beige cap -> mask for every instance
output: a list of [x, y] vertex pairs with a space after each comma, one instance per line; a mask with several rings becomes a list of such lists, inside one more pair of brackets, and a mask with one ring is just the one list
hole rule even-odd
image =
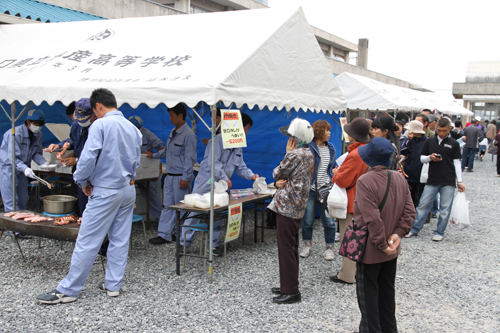
[[405, 125], [405, 129], [412, 132], [416, 134], [425, 134], [425, 131], [423, 131], [423, 125], [420, 121], [416, 120], [414, 120]]

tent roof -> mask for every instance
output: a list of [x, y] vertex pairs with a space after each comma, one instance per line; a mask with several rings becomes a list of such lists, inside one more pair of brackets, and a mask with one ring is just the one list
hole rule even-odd
[[458, 104], [453, 97], [430, 92], [422, 92], [402, 87], [387, 84], [365, 77], [345, 72], [336, 77], [339, 87], [347, 101], [347, 108], [351, 110], [379, 110], [412, 111], [419, 112], [425, 109], [437, 109], [441, 112], [447, 114], [454, 114], [471, 115], [472, 113]]
[[181, 101], [193, 108], [200, 100], [212, 105], [219, 101], [229, 104], [276, 108], [324, 111], [345, 110], [346, 104], [301, 8], [291, 11], [268, 9], [214, 13], [197, 15], [180, 15], [36, 25], [18, 25], [0, 26], [0, 98], [10, 103], [16, 100], [23, 104], [32, 101], [37, 105], [46, 100], [50, 105], [59, 100], [65, 105], [84, 96], [89, 96], [94, 88], [104, 87], [113, 91], [119, 104], [127, 103], [134, 107], [144, 103], [153, 108], [162, 103], [172, 107]]

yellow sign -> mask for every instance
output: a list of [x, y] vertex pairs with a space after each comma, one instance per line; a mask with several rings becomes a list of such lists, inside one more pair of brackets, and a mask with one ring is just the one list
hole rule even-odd
[[225, 240], [226, 243], [235, 240], [239, 237], [242, 217], [243, 210], [242, 203], [232, 205], [228, 207], [228, 217], [227, 230]]
[[226, 149], [235, 148], [246, 147], [246, 138], [242, 123], [241, 114], [239, 110], [221, 110], [222, 119], [221, 126], [221, 130], [223, 142], [223, 148]]

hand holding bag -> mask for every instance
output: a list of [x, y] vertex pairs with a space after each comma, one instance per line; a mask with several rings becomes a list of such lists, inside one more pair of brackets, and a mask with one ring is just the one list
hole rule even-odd
[[347, 209], [348, 199], [347, 194], [345, 188], [340, 188], [337, 184], [333, 184], [333, 186], [330, 191], [328, 198], [327, 204], [328, 210], [327, 209], [328, 215], [332, 218], [336, 218], [345, 219], [347, 214]]
[[[365, 250], [368, 239], [368, 229], [366, 225], [360, 228], [356, 226], [356, 225], [353, 219], [350, 224], [347, 228], [345, 232], [344, 237], [340, 246], [339, 250], [339, 254], [353, 261], [358, 262], [362, 260]], [[391, 178], [391, 174], [388, 169], [388, 179], [386, 191], [383, 199], [379, 207], [379, 211], [382, 211], [389, 193]]]

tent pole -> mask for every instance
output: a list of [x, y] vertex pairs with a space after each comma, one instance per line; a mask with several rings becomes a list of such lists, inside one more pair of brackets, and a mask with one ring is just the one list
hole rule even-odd
[[211, 163], [210, 194], [210, 211], [209, 234], [209, 275], [210, 283], [214, 282], [213, 281], [213, 239], [214, 217], [214, 191], [215, 159], [215, 147], [216, 125], [216, 116], [217, 110], [216, 105], [211, 105], [211, 116], [212, 124], [211, 128], [212, 138], [211, 142], [212, 148]]
[[11, 146], [12, 152], [11, 160], [12, 166], [12, 209], [16, 211], [16, 179], [15, 158], [15, 128], [16, 116], [15, 118], [16, 112], [16, 105], [14, 101], [11, 105], [11, 116], [12, 132], [12, 136], [11, 140], [12, 148]]

